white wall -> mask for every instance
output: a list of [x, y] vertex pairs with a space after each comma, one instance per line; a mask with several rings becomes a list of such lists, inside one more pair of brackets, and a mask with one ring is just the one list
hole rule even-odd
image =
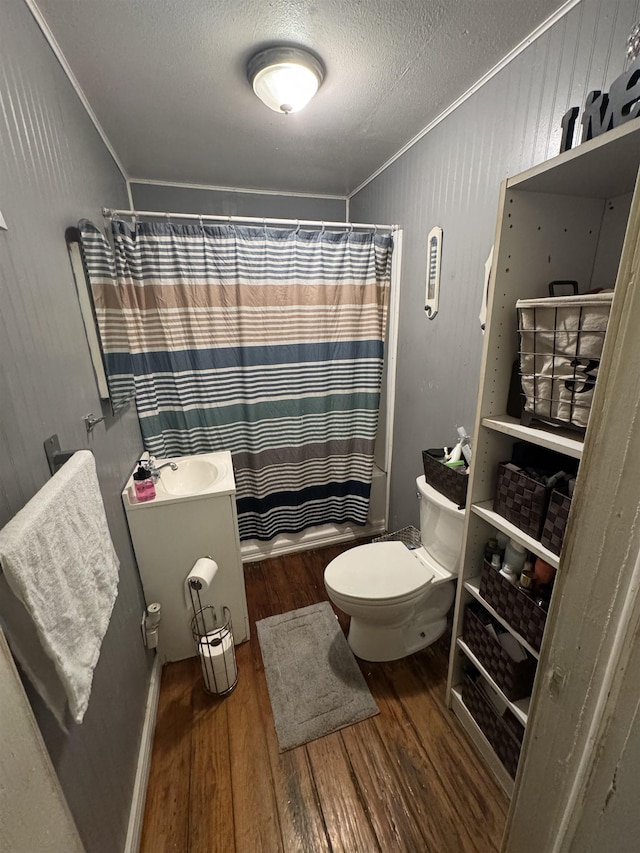
[[346, 201], [342, 199], [245, 191], [241, 192], [208, 188], [199, 188], [157, 184], [132, 183], [132, 194], [136, 209], [165, 212], [189, 213], [295, 219], [310, 219], [330, 221], [345, 221]]

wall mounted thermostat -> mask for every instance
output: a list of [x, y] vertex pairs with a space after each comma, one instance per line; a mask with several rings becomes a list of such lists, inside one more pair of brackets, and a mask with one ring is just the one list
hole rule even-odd
[[436, 226], [429, 232], [427, 244], [427, 269], [425, 299], [425, 309], [428, 319], [434, 319], [438, 312], [440, 280], [442, 239], [443, 233], [442, 228]]

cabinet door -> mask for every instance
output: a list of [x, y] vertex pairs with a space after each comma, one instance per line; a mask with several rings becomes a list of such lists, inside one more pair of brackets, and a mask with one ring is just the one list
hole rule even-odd
[[128, 513], [128, 520], [147, 604], [156, 601], [162, 605], [162, 619], [159, 632], [159, 651], [164, 660], [173, 661], [195, 656], [195, 647], [190, 628], [190, 619], [193, 614], [185, 599], [185, 579], [198, 558], [210, 556], [217, 562], [219, 569], [209, 589], [201, 594], [202, 606], [228, 607], [231, 612], [235, 644], [247, 639], [246, 603], [237, 529], [234, 496], [224, 495], [203, 500], [184, 501], [138, 508]]

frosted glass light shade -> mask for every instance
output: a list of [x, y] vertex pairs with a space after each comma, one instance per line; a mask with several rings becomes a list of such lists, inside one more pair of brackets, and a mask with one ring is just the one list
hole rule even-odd
[[297, 112], [305, 107], [316, 93], [323, 79], [324, 74], [322, 66], [316, 58], [305, 51], [295, 48], [270, 48], [254, 56], [248, 64], [248, 76], [255, 93], [265, 105], [276, 112], [285, 113]]

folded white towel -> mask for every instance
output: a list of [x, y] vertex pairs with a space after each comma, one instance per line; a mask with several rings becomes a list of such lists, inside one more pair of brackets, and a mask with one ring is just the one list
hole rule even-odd
[[29, 637], [24, 634], [26, 619], [13, 613], [6, 626], [13, 651], [29, 677], [59, 720], [64, 720], [63, 695], [44, 670], [42, 651], [52, 660], [66, 695], [72, 716], [77, 723], [81, 722], [88, 705], [94, 669], [98, 659], [117, 593], [119, 562], [110, 537], [92, 452], [79, 450], [0, 532], [0, 561], [7, 583], [32, 620], [41, 648]]

